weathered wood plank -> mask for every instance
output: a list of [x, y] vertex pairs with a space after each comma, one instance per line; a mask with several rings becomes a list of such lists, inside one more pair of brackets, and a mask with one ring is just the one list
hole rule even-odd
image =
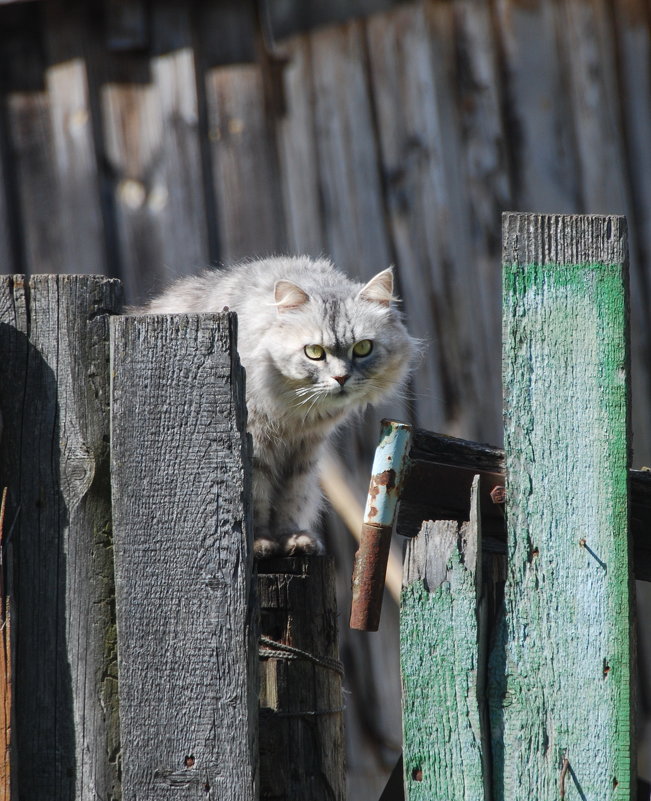
[[104, 224], [100, 200], [97, 162], [86, 61], [86, 34], [88, 21], [77, 7], [69, 8], [65, 2], [55, 0], [44, 7], [44, 42], [48, 61], [45, 79], [52, 136], [42, 144], [50, 148], [51, 168], [55, 173], [57, 195], [42, 199], [52, 229], [57, 229], [61, 248], [50, 268], [37, 262], [29, 266], [30, 272], [39, 273], [47, 271], [76, 274], [113, 274], [104, 249]]
[[246, 257], [271, 255], [283, 252], [286, 247], [284, 214], [278, 172], [278, 160], [273, 130], [265, 111], [262, 74], [258, 65], [237, 65], [210, 69], [205, 77], [213, 171], [213, 179], [217, 205], [221, 257], [227, 264]]
[[647, 146], [651, 138], [651, 105], [637, 99], [651, 96], [651, 10], [646, 0], [629, 0], [612, 8], [613, 28], [616, 32], [617, 76], [618, 80], [617, 93], [622, 115], [623, 146], [626, 163], [626, 178], [630, 194], [630, 220], [633, 224], [634, 235], [630, 237], [631, 247], [632, 418], [634, 454], [648, 463], [651, 458], [651, 416], [648, 410], [648, 404], [651, 397], [651, 374], [648, 356], [651, 346], [651, 179], [651, 149]]
[[21, 797], [78, 801], [115, 796], [118, 782], [117, 703], [108, 447], [109, 425], [108, 316], [120, 310], [120, 282], [99, 277], [69, 276], [10, 276], [0, 280], [0, 405], [5, 422], [0, 449], [0, 486], [9, 486], [6, 519], [13, 529], [16, 655], [15, 689], [17, 746], [17, 776]]
[[314, 106], [314, 134], [316, 138], [322, 221], [327, 251], [341, 268], [356, 278], [369, 279], [383, 265], [389, 265], [391, 258], [385, 223], [377, 155], [377, 144], [364, 64], [365, 55], [364, 32], [360, 24], [356, 22], [319, 31], [312, 37], [311, 60]]
[[420, 534], [408, 543], [405, 558], [400, 622], [403, 699], [403, 747], [405, 796], [408, 801], [443, 799], [458, 801], [483, 801], [489, 778], [485, 773], [489, 762], [487, 731], [482, 732], [480, 705], [485, 677], [482, 667], [485, 656], [479, 624], [481, 599], [481, 520], [479, 502], [479, 480], [478, 476], [473, 481], [470, 522], [460, 525], [455, 521], [424, 522]]
[[233, 801], [255, 801], [257, 776], [257, 645], [252, 599], [252, 541], [250, 493], [250, 455], [246, 436], [243, 377], [236, 351], [236, 317], [227, 315], [148, 316], [115, 318], [111, 331], [112, 385], [112, 481], [115, 540], [123, 797], [162, 801], [166, 799], [214, 799]]
[[326, 252], [319, 193], [319, 168], [313, 118], [315, 98], [311, 73], [311, 38], [307, 36], [298, 36], [282, 44], [282, 51], [289, 59], [284, 76], [285, 95], [287, 106], [287, 114], [277, 120], [277, 132], [281, 181], [287, 226], [288, 246], [291, 252], [308, 254], [314, 257]]
[[[416, 413], [421, 426], [478, 436], [481, 427], [488, 430], [490, 416], [498, 427], [497, 393], [490, 393], [489, 361], [482, 352], [486, 346], [485, 300], [476, 277], [461, 148], [462, 136], [450, 76], [454, 69], [456, 51], [454, 13], [450, 4], [408, 5], [367, 22], [369, 72], [383, 180], [386, 218], [384, 222], [399, 269], [399, 284], [412, 330], [429, 343], [413, 379]], [[481, 391], [483, 399], [481, 425], [475, 415], [476, 405], [469, 399]], [[473, 349], [480, 352], [471, 362], [464, 355]]]
[[178, 275], [193, 273], [210, 262], [207, 212], [204, 198], [197, 87], [192, 50], [192, 31], [189, 11], [162, 4], [151, 8], [151, 34], [153, 53], [121, 55], [94, 54], [93, 86], [101, 101], [102, 155], [110, 169], [117, 256], [121, 273], [124, 277], [127, 300], [131, 303], [141, 303]]
[[[258, 589], [261, 637], [260, 658], [260, 798], [264, 801], [345, 801], [345, 793], [342, 670], [338, 658], [338, 618], [335, 591], [334, 561], [330, 558], [302, 558], [267, 560], [258, 563]], [[290, 649], [301, 649], [311, 659]]]
[[626, 224], [623, 218], [507, 214], [503, 220], [505, 436], [509, 564], [505, 596], [506, 631], [504, 696], [494, 724], [503, 730], [503, 753], [495, 742], [495, 795], [505, 799], [557, 797], [563, 774], [565, 798], [630, 799], [634, 774], [632, 741], [631, 652], [631, 578], [629, 566], [628, 505], [629, 419], [627, 285], [628, 270]]
[[507, 123], [513, 126], [507, 145], [512, 182], [511, 207], [559, 213], [580, 211], [582, 202], [581, 187], [572, 128], [567, 122], [571, 114], [571, 102], [568, 83], [568, 69], [564, 60], [567, 56], [562, 45], [558, 3], [523, 4], [513, 0], [499, 0], [495, 5], [495, 31], [502, 62], [504, 83], [501, 87]]

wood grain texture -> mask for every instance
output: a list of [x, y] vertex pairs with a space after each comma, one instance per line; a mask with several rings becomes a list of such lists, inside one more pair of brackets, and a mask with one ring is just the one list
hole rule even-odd
[[173, 277], [195, 272], [209, 264], [208, 225], [203, 188], [203, 169], [199, 128], [199, 102], [193, 55], [190, 12], [170, 4], [160, 4], [151, 9], [150, 34], [151, 50], [119, 55], [105, 53], [99, 48], [93, 52], [93, 87], [101, 104], [97, 117], [101, 129], [102, 157], [107, 166], [108, 188], [111, 193], [113, 224], [127, 297], [130, 303], [142, 302], [167, 284]]
[[75, 801], [115, 797], [118, 790], [117, 703], [108, 445], [109, 425], [108, 316], [120, 310], [121, 288], [116, 280], [86, 276], [10, 276], [0, 280], [0, 406], [5, 423], [0, 450], [0, 485], [9, 487], [6, 516], [12, 534], [15, 605], [16, 667], [15, 677], [17, 780], [21, 798]]
[[221, 257], [227, 264], [247, 257], [273, 255], [285, 249], [285, 228], [274, 131], [266, 114], [262, 76], [258, 66], [246, 64], [216, 68], [208, 71], [205, 80], [206, 99], [209, 117], [209, 137], [211, 144], [214, 190], [216, 195]]
[[261, 641], [260, 682], [260, 800], [265, 801], [343, 801], [347, 797], [345, 785], [342, 676], [335, 668], [338, 661], [338, 617], [336, 600], [334, 563], [331, 558], [304, 557], [260, 561], [258, 565], [258, 589], [261, 635], [275, 642], [301, 649], [322, 663], [277, 651], [271, 643]]
[[252, 599], [252, 540], [250, 494], [250, 452], [245, 430], [244, 379], [236, 352], [236, 316], [218, 315], [116, 317], [111, 330], [112, 384], [112, 479], [116, 566], [123, 798], [156, 801], [167, 799], [216, 799], [227, 801], [252, 801], [256, 796], [257, 764], [257, 644]]
[[572, 217], [507, 214], [504, 218], [504, 369], [509, 573], [505, 592], [506, 638], [502, 708], [493, 716], [496, 730], [503, 729], [503, 753], [496, 745], [495, 796], [506, 799], [557, 797], [563, 760], [570, 760], [565, 782], [566, 799], [630, 799], [634, 766], [631, 724], [631, 578], [629, 564], [628, 509], [629, 419], [627, 281], [628, 263], [625, 219], [617, 217]]
[[479, 626], [481, 598], [481, 528], [479, 506], [479, 480], [477, 476], [473, 482], [470, 521], [463, 524], [452, 521], [424, 522], [420, 534], [408, 543], [405, 555], [400, 625], [403, 698], [403, 746], [405, 797], [408, 801], [447, 799], [458, 801], [483, 801], [488, 783], [487, 768], [489, 756], [486, 728], [482, 734], [480, 700], [483, 696], [483, 650]]

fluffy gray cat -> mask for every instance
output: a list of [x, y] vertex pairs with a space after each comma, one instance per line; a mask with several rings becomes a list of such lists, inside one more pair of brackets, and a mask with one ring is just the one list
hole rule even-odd
[[321, 498], [318, 483], [320, 455], [330, 434], [352, 414], [400, 387], [408, 372], [415, 346], [394, 306], [392, 269], [381, 271], [365, 285], [351, 281], [327, 260], [304, 257], [277, 257], [242, 263], [225, 270], [211, 271], [178, 281], [139, 312], [154, 313], [219, 312], [226, 306], [238, 314], [238, 351], [246, 373], [247, 424], [253, 443], [254, 550], [258, 559], [278, 554], [323, 553], [323, 544], [314, 529]]

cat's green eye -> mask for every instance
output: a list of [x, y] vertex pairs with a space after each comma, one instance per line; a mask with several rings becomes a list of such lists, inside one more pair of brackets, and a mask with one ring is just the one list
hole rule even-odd
[[325, 358], [325, 351], [323, 347], [319, 345], [306, 345], [304, 349], [305, 355], [309, 358], [313, 360], [321, 360]]
[[356, 343], [353, 347], [353, 354], [358, 357], [363, 357], [368, 356], [371, 352], [373, 348], [373, 342], [367, 338]]

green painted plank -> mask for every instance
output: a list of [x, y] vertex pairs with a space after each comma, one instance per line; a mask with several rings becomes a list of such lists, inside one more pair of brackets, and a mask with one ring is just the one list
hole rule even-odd
[[[494, 733], [503, 732], [503, 752], [498, 738], [494, 743], [495, 799], [555, 799], [564, 796], [564, 800], [617, 801], [631, 798], [632, 773], [631, 692], [631, 578], [629, 564], [627, 475], [629, 463], [629, 386], [628, 373], [627, 236], [624, 217], [505, 214], [503, 270], [504, 279], [503, 358], [509, 568], [505, 593], [506, 643], [502, 661], [493, 654], [492, 683], [504, 675], [502, 704], [492, 708]], [[564, 760], [569, 761], [561, 783]]]
[[484, 801], [483, 754], [479, 699], [483, 679], [478, 618], [480, 587], [481, 539], [479, 516], [479, 476], [473, 483], [470, 522], [460, 525], [455, 521], [424, 522], [419, 535], [407, 543], [400, 617], [400, 643], [403, 698], [403, 738], [405, 797], [409, 801]]

